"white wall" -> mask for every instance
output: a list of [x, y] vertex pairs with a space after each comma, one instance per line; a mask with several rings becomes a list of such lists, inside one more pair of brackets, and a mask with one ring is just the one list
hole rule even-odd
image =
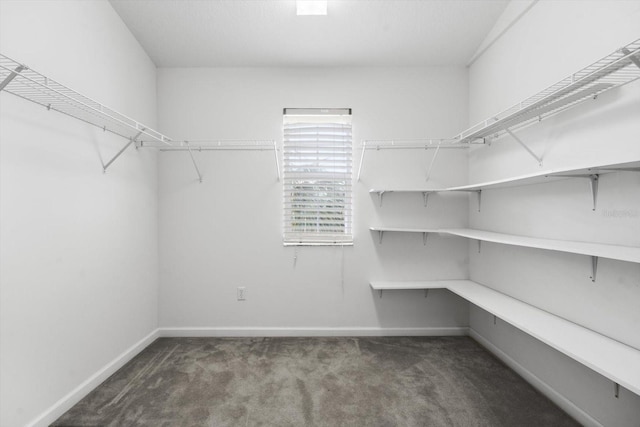
[[[606, 1], [559, 2], [539, 1], [470, 67], [470, 123], [475, 123], [514, 104], [640, 37], [640, 2]], [[470, 276], [474, 280], [632, 346], [640, 350], [640, 312], [636, 309], [640, 295], [640, 265], [604, 259], [599, 260], [596, 284], [591, 282], [591, 261], [588, 257], [537, 250], [484, 244], [479, 255], [474, 244], [470, 249]], [[592, 211], [589, 180], [575, 179], [537, 185], [483, 192], [482, 213], [470, 208], [469, 221], [473, 228], [541, 237], [640, 246], [640, 177], [638, 173], [623, 172], [601, 175], [597, 210]], [[543, 169], [640, 160], [640, 85], [637, 81], [517, 133], [536, 152], [544, 156], [542, 168], [514, 141], [504, 138], [469, 153], [470, 182], [507, 177]], [[471, 312], [471, 327], [517, 362], [589, 415], [580, 420], [587, 422], [589, 416], [606, 426], [634, 426], [640, 418], [640, 397], [622, 389], [620, 399], [614, 398], [612, 383], [515, 329], [494, 326], [492, 318], [474, 307]]]
[[[101, 165], [118, 151], [126, 140], [3, 92], [0, 96], [1, 121], [0, 134], [0, 284], [1, 288], [0, 311], [0, 426], [21, 426], [39, 418], [38, 425], [48, 425], [70, 401], [58, 402], [157, 327], [157, 173], [155, 153], [130, 149], [103, 174]], [[0, 52], [80, 92], [149, 125], [155, 125], [155, 67], [107, 1], [4, 1], [0, 2]]]
[[[382, 208], [368, 191], [372, 187], [399, 185], [417, 187], [425, 184], [425, 172], [434, 151], [380, 151], [367, 151], [361, 181], [355, 184], [355, 243], [353, 247], [282, 247], [282, 185], [277, 179], [273, 152], [195, 152], [204, 180], [201, 185], [187, 153], [159, 153], [161, 280], [160, 303], [160, 326], [209, 329], [205, 333], [250, 333], [264, 333], [305, 334], [304, 328], [319, 328], [315, 333], [400, 333], [442, 333], [434, 328], [466, 327], [468, 319], [467, 304], [446, 292], [433, 292], [425, 299], [421, 291], [387, 292], [382, 299], [368, 287], [369, 280], [408, 280], [467, 277], [466, 241], [436, 237], [423, 247], [421, 235], [385, 234], [382, 246], [367, 228], [374, 225], [466, 226], [467, 198], [433, 196], [425, 209], [420, 195], [386, 195]], [[467, 123], [467, 74], [463, 68], [302, 69], [160, 69], [158, 79], [159, 121], [162, 129], [177, 139], [282, 139], [282, 109], [286, 107], [352, 107], [355, 146], [363, 139], [415, 138], [453, 135]], [[431, 186], [466, 183], [466, 153], [460, 150], [441, 151], [434, 170]], [[236, 302], [237, 286], [247, 287], [248, 301]], [[354, 150], [354, 170], [359, 166], [360, 149]]]

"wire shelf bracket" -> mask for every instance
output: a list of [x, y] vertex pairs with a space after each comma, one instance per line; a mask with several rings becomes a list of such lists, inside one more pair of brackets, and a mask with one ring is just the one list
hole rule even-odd
[[132, 137], [126, 145], [109, 161], [103, 166], [103, 173], [107, 173], [106, 172], [108, 168], [129, 146], [135, 142], [137, 147], [137, 138], [141, 135], [142, 131], [135, 135], [137, 136]]
[[505, 128], [505, 130], [515, 141], [519, 143], [519, 145], [525, 149], [530, 156], [531, 156], [538, 162], [539, 166], [543, 166], [543, 161], [542, 157], [537, 156], [533, 150], [529, 147], [517, 136], [508, 128]]

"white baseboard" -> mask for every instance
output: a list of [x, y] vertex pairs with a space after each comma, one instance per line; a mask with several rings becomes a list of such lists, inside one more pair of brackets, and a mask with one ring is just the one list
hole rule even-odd
[[343, 336], [463, 336], [468, 334], [468, 327], [454, 327], [396, 328], [352, 327], [303, 327], [228, 327], [160, 327], [159, 331], [160, 337], [320, 337]]
[[123, 366], [160, 336], [158, 328], [130, 347], [101, 369], [57, 402], [36, 418], [26, 425], [28, 427], [44, 427], [48, 426], [72, 407], [115, 372]]
[[508, 355], [476, 331], [469, 327], [469, 335], [480, 344], [497, 357], [539, 391], [547, 397], [563, 410], [585, 427], [603, 427], [603, 425], [554, 389]]

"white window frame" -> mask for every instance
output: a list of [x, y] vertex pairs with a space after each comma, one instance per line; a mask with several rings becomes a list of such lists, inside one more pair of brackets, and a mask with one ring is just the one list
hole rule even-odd
[[353, 245], [353, 145], [351, 115], [351, 109], [292, 109], [288, 108], [284, 110], [283, 125], [283, 197], [283, 217], [284, 221], [283, 240], [284, 245], [308, 245], [318, 246]]

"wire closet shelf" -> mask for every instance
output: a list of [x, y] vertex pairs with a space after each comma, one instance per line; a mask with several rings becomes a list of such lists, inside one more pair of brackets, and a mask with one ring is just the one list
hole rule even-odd
[[542, 91], [464, 131], [455, 137], [461, 143], [469, 143], [481, 141], [487, 138], [497, 138], [513, 130], [524, 127], [567, 109], [585, 100], [596, 97], [600, 94], [612, 89], [632, 82], [640, 78], [640, 38]]
[[171, 144], [171, 139], [143, 124], [87, 97], [43, 75], [0, 53], [0, 89], [43, 106], [50, 110], [54, 110], [118, 135], [131, 141], [137, 140], [143, 137], [161, 143], [166, 146]]

